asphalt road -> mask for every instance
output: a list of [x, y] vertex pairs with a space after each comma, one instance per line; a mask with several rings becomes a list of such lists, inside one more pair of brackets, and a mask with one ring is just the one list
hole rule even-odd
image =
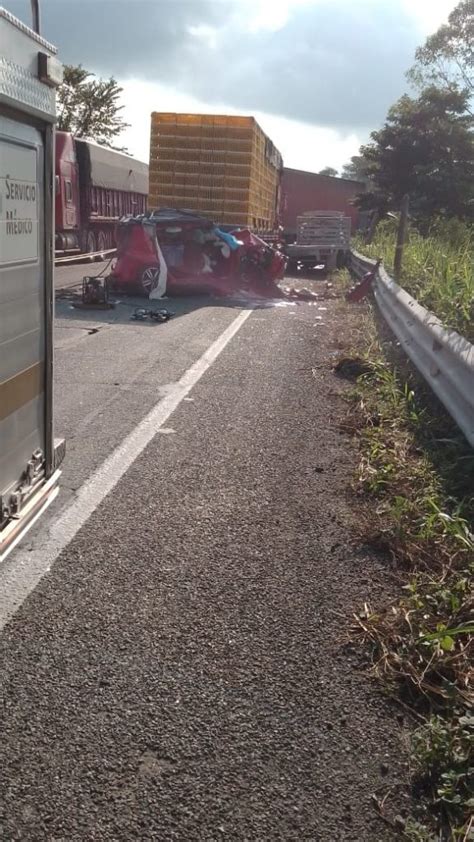
[[69, 265], [60, 264], [55, 267], [55, 284], [56, 290], [71, 288], [81, 288], [83, 275], [95, 275], [108, 270], [111, 261], [88, 262], [82, 261], [73, 263]]
[[[356, 840], [372, 842], [398, 838], [374, 812], [372, 796], [399, 788], [404, 775], [403, 729], [364, 675], [358, 657], [344, 645], [346, 621], [365, 601], [383, 594], [390, 576], [385, 561], [357, 548], [352, 530], [356, 516], [348, 486], [356, 457], [348, 440], [340, 431], [345, 386], [332, 375], [331, 363], [346, 324], [337, 301], [256, 309], [206, 300], [166, 302], [177, 315], [164, 326], [131, 321], [134, 302], [126, 299], [106, 314], [76, 311], [67, 297], [57, 300], [57, 429], [69, 440], [61, 496], [46, 518], [0, 572], [0, 620], [7, 621], [0, 638], [1, 733], [0, 748], [0, 838], [7, 840]], [[89, 517], [83, 489], [97, 496]], [[100, 503], [101, 482], [110, 491]], [[39, 581], [33, 588], [29, 566]], [[53, 531], [60, 521], [63, 539]]]

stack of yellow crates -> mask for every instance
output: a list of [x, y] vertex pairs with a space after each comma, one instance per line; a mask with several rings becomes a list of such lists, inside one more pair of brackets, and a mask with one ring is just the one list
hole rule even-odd
[[149, 208], [154, 209], [160, 207], [174, 207], [194, 210], [222, 224], [244, 225], [260, 230], [272, 230], [277, 220], [280, 183], [283, 162], [280, 154], [252, 117], [181, 114], [154, 112], [151, 118]]

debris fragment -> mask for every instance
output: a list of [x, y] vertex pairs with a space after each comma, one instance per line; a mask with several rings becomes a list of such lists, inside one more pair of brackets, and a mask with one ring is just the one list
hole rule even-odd
[[131, 320], [144, 321], [149, 320], [162, 323], [167, 321], [175, 314], [165, 308], [156, 310], [147, 308], [136, 308], [131, 316]]
[[339, 360], [334, 367], [334, 371], [338, 374], [348, 379], [355, 380], [361, 375], [370, 373], [373, 370], [371, 364], [367, 361], [359, 357], [349, 358], [346, 357]]

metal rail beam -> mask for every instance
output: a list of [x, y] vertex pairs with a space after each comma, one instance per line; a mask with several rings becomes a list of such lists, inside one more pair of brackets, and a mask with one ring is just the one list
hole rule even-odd
[[115, 255], [116, 253], [116, 249], [110, 249], [108, 250], [83, 254], [79, 254], [60, 257], [55, 257], [55, 265], [59, 265], [67, 263], [77, 263], [98, 258], [102, 258], [106, 259]]
[[[462, 431], [474, 448], [474, 346], [453, 330], [447, 329], [434, 314], [423, 307], [392, 279], [381, 265], [376, 275], [373, 288], [376, 303], [385, 320], [399, 340], [402, 348]], [[374, 267], [375, 261], [351, 250], [351, 271], [359, 278]]]

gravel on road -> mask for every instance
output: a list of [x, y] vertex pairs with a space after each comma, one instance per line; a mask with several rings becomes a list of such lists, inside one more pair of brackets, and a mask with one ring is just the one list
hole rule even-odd
[[340, 427], [347, 410], [344, 385], [332, 372], [333, 357], [344, 345], [348, 322], [339, 301], [325, 300], [319, 308], [308, 304], [256, 310], [171, 418], [165, 434], [158, 434], [88, 521], [6, 627], [0, 639], [1, 734], [0, 749], [0, 839], [9, 840], [313, 840], [317, 842], [385, 842], [399, 837], [376, 813], [373, 800], [397, 792], [395, 809], [402, 814], [407, 806], [405, 733], [399, 717], [373, 686], [357, 653], [346, 644], [348, 623], [365, 601], [386, 596], [395, 585], [388, 561], [359, 546], [354, 534], [359, 512], [350, 484], [356, 461], [354, 447]]

